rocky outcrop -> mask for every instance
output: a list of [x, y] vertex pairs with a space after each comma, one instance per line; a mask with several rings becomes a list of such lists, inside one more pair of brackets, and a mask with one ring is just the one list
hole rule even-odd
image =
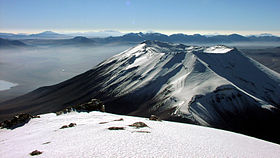
[[35, 150], [31, 152], [30, 155], [32, 156], [39, 155], [43, 153], [42, 151]]
[[161, 119], [155, 115], [151, 115], [149, 119], [150, 120], [156, 121], [160, 121]]
[[143, 122], [136, 122], [130, 125], [128, 125], [132, 127], [139, 128], [148, 127], [148, 125]]
[[76, 123], [71, 123], [68, 125], [64, 125], [59, 129], [69, 128], [73, 127], [77, 125]]
[[22, 126], [30, 121], [30, 119], [34, 118], [38, 118], [41, 116], [33, 116], [29, 114], [19, 114], [15, 116], [14, 115], [13, 119], [9, 120], [6, 120], [1, 123], [0, 126], [2, 128], [12, 129]]
[[70, 106], [60, 111], [56, 112], [57, 115], [64, 114], [62, 113], [67, 113], [73, 111], [81, 112], [85, 112], [98, 111], [105, 112], [105, 105], [102, 103], [103, 102], [97, 99], [90, 99], [92, 100], [86, 103], [72, 106]]
[[124, 130], [126, 128], [122, 127], [109, 127], [108, 130]]

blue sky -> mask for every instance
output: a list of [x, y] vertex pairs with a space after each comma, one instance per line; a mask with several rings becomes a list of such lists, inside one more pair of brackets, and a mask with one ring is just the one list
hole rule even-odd
[[59, 32], [66, 32], [112, 30], [116, 30], [124, 32], [155, 31], [169, 34], [178, 32], [189, 33], [200, 33], [204, 34], [213, 33], [239, 33], [243, 34], [264, 33], [271, 33], [280, 35], [280, 0], [0, 0], [0, 32], [38, 32], [46, 30], [51, 30]]

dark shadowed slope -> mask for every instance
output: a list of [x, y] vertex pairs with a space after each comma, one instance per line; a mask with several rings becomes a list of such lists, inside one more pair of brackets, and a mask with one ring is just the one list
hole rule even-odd
[[241, 51], [245, 53], [245, 54], [261, 63], [267, 67], [268, 67], [273, 70], [279, 73], [280, 73], [280, 47], [273, 47], [271, 48], [259, 48], [261, 49], [250, 48], [246, 49], [246, 48], [241, 49]]
[[0, 38], [0, 48], [11, 48], [22, 47], [27, 46], [26, 44], [18, 40], [11, 40]]

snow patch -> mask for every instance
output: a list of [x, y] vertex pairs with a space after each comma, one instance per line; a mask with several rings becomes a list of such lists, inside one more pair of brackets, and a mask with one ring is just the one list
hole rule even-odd
[[225, 46], [221, 46], [217, 45], [219, 46], [215, 46], [207, 48], [204, 50], [204, 53], [226, 53], [232, 50], [233, 50], [233, 48], [229, 48]]
[[8, 82], [9, 81], [0, 80], [0, 91], [8, 90], [9, 89], [18, 85], [19, 84]]

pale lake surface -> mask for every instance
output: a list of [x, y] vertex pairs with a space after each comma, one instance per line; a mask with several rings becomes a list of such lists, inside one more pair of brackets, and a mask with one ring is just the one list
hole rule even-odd
[[10, 88], [18, 85], [19, 84], [8, 82], [9, 81], [0, 80], [0, 91], [6, 90], [10, 89]]

